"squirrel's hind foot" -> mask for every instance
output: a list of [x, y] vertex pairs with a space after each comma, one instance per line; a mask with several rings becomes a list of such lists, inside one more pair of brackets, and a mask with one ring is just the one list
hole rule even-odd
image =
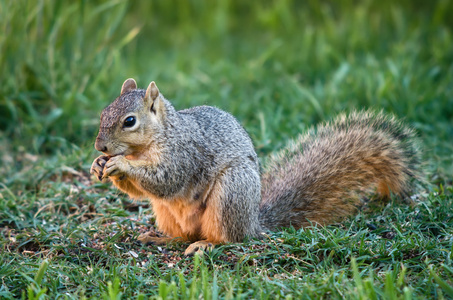
[[182, 242], [182, 238], [163, 237], [159, 237], [151, 236], [147, 233], [142, 233], [144, 234], [140, 234], [137, 238], [138, 241], [144, 245], [166, 245], [168, 244]]
[[215, 246], [214, 243], [205, 240], [201, 240], [193, 243], [189, 245], [187, 249], [185, 251], [185, 256], [192, 256], [196, 254], [197, 252], [200, 256], [201, 255], [206, 251], [211, 251], [213, 250]]

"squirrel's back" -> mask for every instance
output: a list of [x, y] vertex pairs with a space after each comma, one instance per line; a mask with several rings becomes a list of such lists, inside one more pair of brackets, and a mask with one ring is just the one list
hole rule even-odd
[[234, 164], [249, 164], [259, 174], [259, 161], [254, 148], [253, 143], [248, 134], [235, 117], [228, 113], [215, 107], [207, 106], [199, 106], [181, 110], [177, 112], [181, 118], [185, 119], [188, 124], [185, 133], [194, 136], [191, 140], [196, 146], [197, 152], [200, 159], [200, 163], [204, 165], [203, 170], [215, 175], [224, 169]]
[[215, 158], [223, 159], [235, 157], [242, 158], [252, 155], [257, 164], [257, 157], [255, 153], [252, 141], [247, 133], [234, 116], [226, 112], [215, 107], [207, 106], [198, 106], [187, 109], [181, 110], [177, 112], [181, 117], [192, 123], [198, 130], [197, 134], [195, 138], [198, 142], [203, 144], [202, 151], [209, 150], [215, 152], [210, 154], [215, 156]]
[[262, 182], [262, 201], [260, 207], [260, 223], [269, 230], [291, 226], [297, 228], [314, 223], [326, 224], [334, 222], [353, 213], [365, 197], [376, 191], [382, 198], [388, 198], [392, 193], [406, 198], [411, 190], [410, 182], [419, 176], [419, 152], [417, 148], [415, 133], [403, 125], [392, 116], [368, 111], [364, 112], [355, 112], [349, 115], [341, 115], [332, 122], [313, 129], [293, 142], [284, 150], [270, 158]]

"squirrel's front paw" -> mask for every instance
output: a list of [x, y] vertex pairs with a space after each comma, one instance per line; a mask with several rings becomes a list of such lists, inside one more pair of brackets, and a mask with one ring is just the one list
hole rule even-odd
[[102, 155], [98, 157], [93, 161], [90, 171], [90, 173], [94, 175], [101, 181], [103, 181], [103, 171], [106, 164], [109, 159], [109, 157], [104, 155]]
[[110, 158], [105, 165], [103, 171], [103, 178], [109, 177], [111, 176], [115, 176], [120, 178], [127, 173], [130, 167], [130, 165], [126, 158], [122, 155], [118, 155]]

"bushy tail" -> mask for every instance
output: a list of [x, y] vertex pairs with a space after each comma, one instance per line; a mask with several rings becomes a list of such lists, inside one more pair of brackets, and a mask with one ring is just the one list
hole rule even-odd
[[262, 202], [260, 206], [260, 221], [262, 226], [270, 230], [292, 226], [299, 228], [313, 223], [328, 224], [339, 220], [354, 213], [364, 198], [374, 192], [384, 198], [389, 197], [392, 193], [406, 198], [411, 191], [411, 181], [420, 175], [420, 159], [414, 131], [403, 125], [392, 116], [365, 111], [339, 116], [332, 122], [314, 128], [291, 143], [288, 147], [270, 158], [262, 179]]

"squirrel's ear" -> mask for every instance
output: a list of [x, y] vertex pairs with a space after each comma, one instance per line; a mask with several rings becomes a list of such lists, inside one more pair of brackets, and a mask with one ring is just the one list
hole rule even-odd
[[152, 81], [149, 85], [146, 91], [146, 95], [145, 98], [150, 100], [153, 102], [156, 100], [159, 95], [159, 91], [154, 81]]
[[147, 102], [150, 107], [151, 111], [152, 111], [157, 114], [162, 114], [162, 110], [164, 107], [162, 102], [160, 99], [159, 95], [159, 91], [154, 81], [152, 81], [149, 85], [146, 91], [145, 98], [144, 97], [145, 102]]
[[137, 89], [137, 85], [135, 80], [133, 78], [129, 78], [123, 83], [121, 91], [121, 95], [125, 93], [126, 92], [136, 89]]

